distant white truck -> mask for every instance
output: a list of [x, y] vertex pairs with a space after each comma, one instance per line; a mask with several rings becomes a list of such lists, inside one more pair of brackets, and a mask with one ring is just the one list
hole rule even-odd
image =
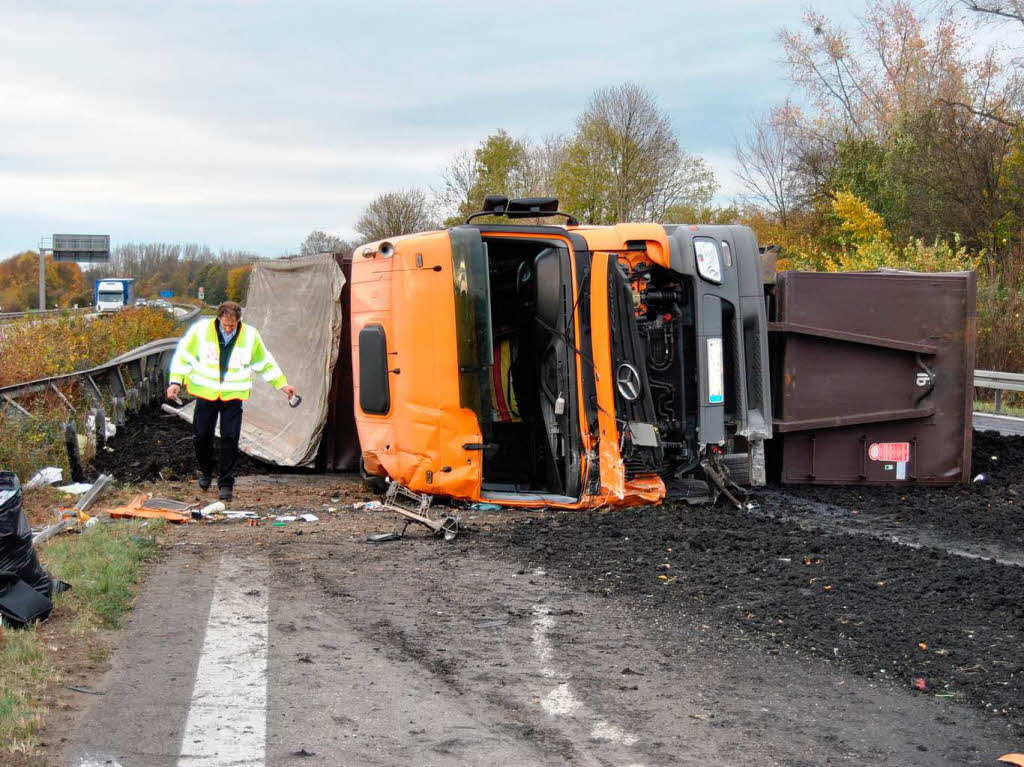
[[135, 300], [135, 280], [131, 278], [104, 278], [96, 280], [94, 291], [94, 304], [98, 312], [116, 312], [133, 305]]

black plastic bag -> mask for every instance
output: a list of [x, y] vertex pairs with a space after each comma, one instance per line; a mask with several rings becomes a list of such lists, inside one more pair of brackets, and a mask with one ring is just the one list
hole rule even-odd
[[34, 589], [23, 580], [12, 573], [0, 570], [0, 614], [7, 623], [16, 628], [24, 627], [35, 621], [46, 620], [49, 616], [53, 606], [52, 601]]
[[33, 534], [23, 511], [23, 498], [20, 481], [14, 472], [0, 471], [0, 571], [8, 571], [27, 583], [43, 596], [49, 598], [54, 592], [54, 582], [40, 563], [32, 543]]

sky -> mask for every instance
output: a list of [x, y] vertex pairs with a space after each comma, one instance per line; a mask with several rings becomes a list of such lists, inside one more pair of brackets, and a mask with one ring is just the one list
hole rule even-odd
[[[787, 0], [622, 0], [485, 2], [389, 0], [264, 2], [260, 0], [23, 2], [0, 0], [0, 258], [38, 246], [40, 238], [54, 233], [111, 234], [112, 244], [143, 241], [198, 242], [216, 249], [243, 249], [268, 257], [296, 251], [307, 233], [318, 228], [349, 239], [361, 210], [375, 195], [393, 189], [436, 186], [449, 158], [501, 128], [516, 137], [569, 133], [594, 89], [630, 81], [647, 88], [671, 118], [683, 148], [706, 159], [718, 175], [723, 200], [739, 191], [731, 148], [754, 116], [792, 94], [774, 38], [782, 26], [798, 26], [805, 5]], [[866, 0], [829, 0], [829, 16], [849, 22]]]

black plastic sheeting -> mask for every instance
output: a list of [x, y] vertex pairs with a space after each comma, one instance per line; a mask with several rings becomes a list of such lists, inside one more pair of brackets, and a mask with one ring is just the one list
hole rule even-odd
[[54, 593], [65, 590], [68, 586], [60, 581], [52, 579], [40, 563], [32, 542], [33, 535], [23, 509], [23, 496], [19, 478], [12, 472], [0, 471], [0, 613], [11, 625], [20, 626], [34, 620], [46, 619], [52, 607], [51, 597]]

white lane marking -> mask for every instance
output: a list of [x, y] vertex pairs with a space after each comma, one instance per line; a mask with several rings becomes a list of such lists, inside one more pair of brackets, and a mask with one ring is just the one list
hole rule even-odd
[[572, 715], [583, 706], [582, 702], [575, 697], [569, 687], [568, 683], [566, 682], [558, 685], [546, 696], [541, 701], [541, 705], [549, 715], [562, 716]]
[[191, 705], [183, 734], [179, 767], [212, 767], [226, 765], [265, 767], [268, 628], [267, 560], [225, 555], [220, 563], [204, 641], [197, 670]]
[[631, 733], [627, 733], [620, 728], [605, 721], [600, 721], [593, 728], [591, 734], [591, 738], [598, 740], [602, 740], [620, 743], [629, 746], [637, 743], [637, 736]]
[[103, 761], [89, 757], [85, 757], [76, 764], [76, 767], [123, 767], [116, 760], [103, 758]]
[[[555, 625], [555, 619], [551, 614], [551, 607], [541, 604], [533, 606], [532, 639], [534, 652], [540, 662], [540, 674], [550, 680], [558, 677], [565, 678], [566, 674], [560, 674], [552, 663], [554, 654], [548, 633]], [[573, 716], [582, 710], [586, 713], [583, 702], [574, 695], [568, 682], [560, 682], [540, 700], [542, 708], [551, 716]], [[591, 739], [598, 741], [616, 743], [626, 746], [631, 746], [637, 743], [639, 737], [601, 719], [595, 723], [591, 731]], [[634, 763], [629, 767], [645, 767], [640, 763]]]
[[554, 618], [549, 614], [551, 609], [543, 605], [537, 605], [532, 609], [536, 617], [532, 623], [533, 627], [532, 638], [535, 652], [541, 663], [541, 674], [550, 678], [556, 675], [555, 670], [549, 666], [554, 652], [547, 637], [547, 631], [553, 627], [555, 623]]

